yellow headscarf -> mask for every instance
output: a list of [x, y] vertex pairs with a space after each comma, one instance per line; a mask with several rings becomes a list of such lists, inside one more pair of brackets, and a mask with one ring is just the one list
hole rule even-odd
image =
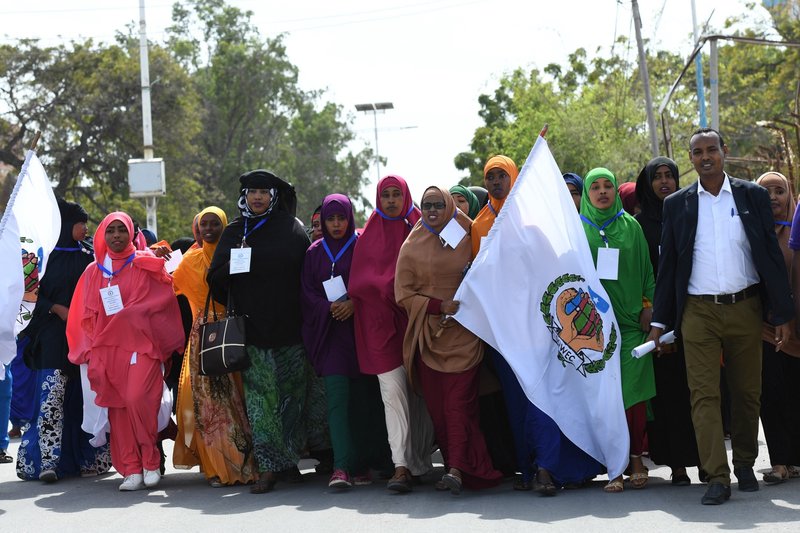
[[[202, 248], [196, 248], [188, 250], [178, 267], [173, 274], [173, 284], [175, 293], [185, 295], [189, 302], [194, 317], [202, 312], [208, 292], [208, 286], [206, 280], [206, 276], [218, 242], [212, 243], [204, 242]], [[224, 228], [227, 224], [227, 216], [223, 210], [215, 206], [210, 206], [201, 211], [196, 218], [197, 222], [206, 214], [210, 213], [218, 216]], [[218, 305], [216, 309], [219, 315], [221, 310]]]
[[[489, 193], [489, 203], [483, 207], [474, 220], [471, 233], [472, 243], [472, 252], [474, 258], [479, 251], [481, 238], [487, 235], [493, 224], [506, 199], [499, 200], [494, 198]], [[518, 175], [518, 170], [516, 165], [513, 160], [503, 155], [497, 155], [490, 158], [486, 163], [484, 167], [484, 179], [490, 170], [497, 168], [504, 170], [510, 177], [510, 184], [512, 189]]]

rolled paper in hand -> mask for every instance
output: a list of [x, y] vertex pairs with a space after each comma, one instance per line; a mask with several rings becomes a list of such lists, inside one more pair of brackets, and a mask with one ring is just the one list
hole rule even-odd
[[[634, 348], [631, 352], [632, 358], [640, 358], [649, 353], [655, 349], [655, 341], [650, 341]], [[662, 335], [659, 339], [661, 344], [669, 344], [675, 342], [675, 335], [674, 330]]]

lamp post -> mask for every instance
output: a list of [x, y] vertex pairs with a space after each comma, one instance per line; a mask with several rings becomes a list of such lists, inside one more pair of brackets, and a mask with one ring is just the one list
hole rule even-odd
[[389, 102], [383, 102], [379, 103], [372, 103], [356, 104], [355, 107], [357, 111], [368, 113], [370, 111], [373, 115], [374, 123], [375, 145], [375, 155], [377, 178], [378, 182], [380, 179], [380, 161], [378, 145], [378, 139], [377, 116], [378, 111], [386, 112], [384, 111], [394, 108], [393, 103]]

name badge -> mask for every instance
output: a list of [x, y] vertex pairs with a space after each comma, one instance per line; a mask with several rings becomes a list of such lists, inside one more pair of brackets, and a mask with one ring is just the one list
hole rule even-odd
[[336, 302], [342, 300], [346, 297], [347, 291], [342, 276], [337, 276], [323, 282], [323, 286], [326, 293], [326, 296], [329, 302]]
[[617, 280], [618, 278], [619, 249], [613, 248], [602, 248], [598, 248], [597, 261], [597, 271], [599, 279], [613, 280]]
[[249, 273], [251, 259], [252, 249], [248, 247], [243, 248], [237, 248], [231, 249], [230, 264], [230, 274]]
[[445, 227], [440, 232], [439, 236], [444, 242], [448, 246], [455, 249], [467, 233], [457, 221], [456, 219], [451, 219]]
[[116, 314], [124, 308], [119, 287], [120, 286], [109, 286], [100, 289], [100, 294], [106, 315], [109, 316]]

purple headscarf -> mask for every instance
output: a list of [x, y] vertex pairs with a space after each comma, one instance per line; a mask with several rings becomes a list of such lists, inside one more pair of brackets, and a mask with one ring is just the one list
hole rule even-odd
[[[342, 375], [354, 377], [360, 375], [356, 356], [353, 317], [343, 322], [332, 319], [330, 311], [331, 304], [327, 299], [322, 283], [332, 277], [332, 262], [328, 252], [335, 258], [355, 234], [355, 221], [351, 202], [347, 196], [340, 194], [333, 194], [326, 197], [322, 204], [321, 219], [323, 237], [312, 244], [307, 251], [301, 280], [302, 296], [301, 300], [303, 319], [302, 334], [308, 357], [317, 374], [321, 376]], [[352, 242], [333, 265], [333, 276], [342, 276], [345, 286], [349, 288], [349, 276], [355, 242]], [[325, 223], [326, 218], [339, 213], [347, 218], [348, 226], [342, 239], [335, 239], [328, 233]]]

